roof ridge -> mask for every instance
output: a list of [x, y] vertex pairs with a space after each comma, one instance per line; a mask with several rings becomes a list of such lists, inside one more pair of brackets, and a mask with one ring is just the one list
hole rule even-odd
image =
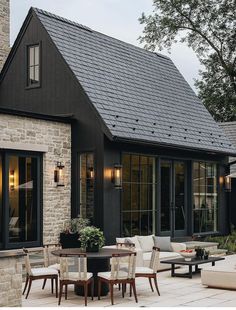
[[42, 14], [49, 17], [53, 18], [72, 25], [88, 31], [93, 32], [93, 30], [87, 26], [83, 25], [73, 21], [60, 16], [44, 10], [34, 7], [32, 7], [32, 10], [37, 13]]

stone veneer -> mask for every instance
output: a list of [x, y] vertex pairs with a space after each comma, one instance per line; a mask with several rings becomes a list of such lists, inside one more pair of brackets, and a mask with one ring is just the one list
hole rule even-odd
[[[0, 148], [8, 148], [11, 144], [11, 148], [22, 149], [22, 150], [31, 148], [36, 150], [43, 149], [47, 149], [47, 151], [43, 153], [43, 240], [44, 244], [49, 243], [54, 243], [58, 242], [59, 233], [63, 227], [64, 221], [70, 218], [71, 214], [71, 125], [64, 123], [46, 120], [42, 120], [19, 116], [0, 114]], [[54, 172], [56, 164], [59, 161], [66, 165], [63, 171], [65, 176], [65, 187], [57, 187], [54, 181]]]
[[22, 260], [23, 260], [21, 255], [12, 255], [8, 256], [7, 253], [5, 258], [3, 254], [0, 257], [0, 307], [18, 307], [22, 305]]
[[10, 50], [10, 13], [9, 0], [0, 0], [0, 72], [5, 61]]

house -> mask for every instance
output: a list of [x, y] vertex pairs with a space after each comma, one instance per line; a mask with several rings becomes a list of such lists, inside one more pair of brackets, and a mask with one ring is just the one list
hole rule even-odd
[[[114, 242], [115, 237], [122, 235], [148, 234], [171, 235], [173, 238], [218, 233], [227, 233], [229, 220], [223, 179], [226, 173], [228, 156], [236, 156], [236, 150], [217, 123], [213, 119], [170, 59], [160, 54], [150, 52], [100, 33], [82, 25], [36, 8], [31, 8], [26, 18], [1, 72], [0, 81], [0, 107], [4, 109], [70, 120], [71, 134], [60, 136], [67, 152], [50, 145], [48, 134], [49, 129], [46, 128], [44, 141], [32, 139], [36, 149], [30, 153], [41, 157], [42, 165], [47, 152], [40, 149], [40, 144], [49, 143], [48, 148], [53, 154], [54, 166], [61, 162], [67, 175], [67, 182], [61, 187], [53, 183], [53, 169], [39, 172], [39, 181], [44, 190], [48, 187], [44, 182], [45, 178], [59, 194], [50, 198], [52, 214], [49, 220], [45, 212], [45, 195], [38, 193], [42, 205], [34, 219], [40, 233], [34, 243], [41, 244], [46, 241], [55, 242], [63, 224], [61, 208], [69, 208], [72, 217], [81, 216], [89, 218], [93, 224], [100, 227], [104, 232], [108, 244]], [[15, 217], [11, 206], [7, 203], [10, 194], [11, 164], [8, 159], [9, 164], [3, 167], [3, 173], [7, 174], [5, 183], [3, 205], [5, 213], [9, 211], [10, 220]], [[69, 192], [71, 196], [71, 203], [61, 201], [60, 197], [67, 197]], [[71, 148], [71, 162], [62, 156], [68, 155], [68, 147]], [[19, 240], [18, 247], [22, 246], [26, 240]], [[5, 218], [4, 227], [8, 230], [8, 223]], [[71, 180], [68, 173], [68, 166], [71, 171]], [[18, 124], [13, 126], [17, 130]], [[31, 131], [34, 136], [33, 125]]]

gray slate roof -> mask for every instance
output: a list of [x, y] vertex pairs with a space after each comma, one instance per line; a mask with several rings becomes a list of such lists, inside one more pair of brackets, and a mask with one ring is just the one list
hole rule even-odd
[[236, 151], [221, 129], [208, 112], [170, 59], [165, 56], [147, 51], [143, 49], [110, 37], [68, 20], [38, 9], [33, 9], [36, 14], [52, 39], [68, 65], [72, 70], [113, 136], [124, 139], [144, 141], [164, 145], [179, 146], [194, 149], [201, 149], [218, 152], [231, 153], [236, 153]]

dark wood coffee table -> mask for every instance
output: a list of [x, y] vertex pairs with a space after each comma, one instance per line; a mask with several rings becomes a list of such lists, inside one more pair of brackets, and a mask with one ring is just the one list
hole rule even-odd
[[[199, 273], [201, 269], [197, 267], [199, 266], [198, 265], [209, 263], [212, 263], [212, 266], [215, 266], [215, 262], [218, 261], [224, 260], [226, 258], [220, 257], [210, 257], [207, 259], [202, 259], [194, 258], [190, 261], [185, 261], [185, 259], [183, 258], [172, 259], [161, 261], [161, 263], [166, 264], [170, 264], [171, 266], [171, 276], [174, 277], [179, 277], [192, 278], [192, 275], [196, 273]], [[189, 266], [189, 272], [184, 274], [175, 272], [175, 265], [182, 265]], [[195, 270], [193, 272], [193, 266], [195, 266]]]

